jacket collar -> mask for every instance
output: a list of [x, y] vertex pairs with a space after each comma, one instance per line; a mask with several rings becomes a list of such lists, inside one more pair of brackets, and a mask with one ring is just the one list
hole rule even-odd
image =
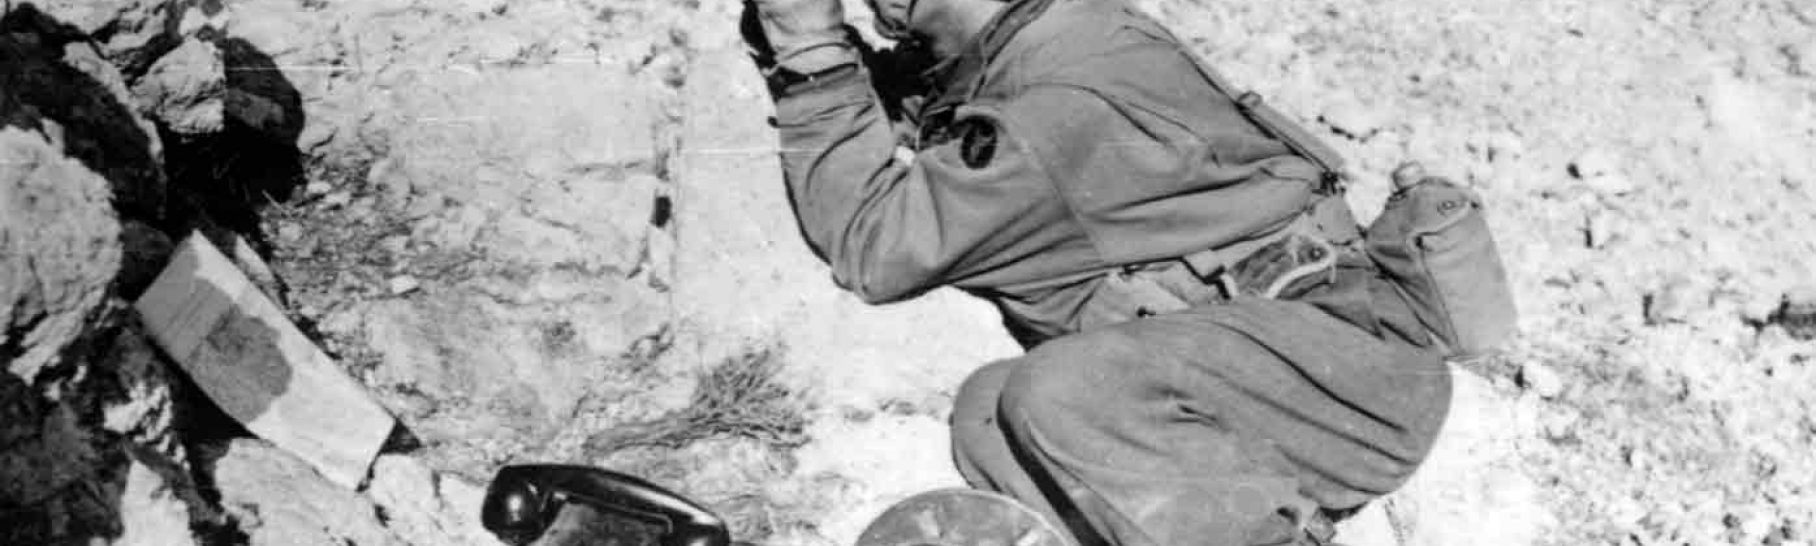
[[933, 91], [933, 98], [926, 103], [923, 113], [934, 113], [970, 100], [981, 85], [985, 69], [1020, 31], [1047, 10], [1057, 0], [1008, 0], [1009, 4], [992, 18], [957, 54], [936, 64], [923, 73], [922, 77]]

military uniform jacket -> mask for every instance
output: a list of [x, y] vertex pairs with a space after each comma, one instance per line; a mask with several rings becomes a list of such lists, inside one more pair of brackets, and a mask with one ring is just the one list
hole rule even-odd
[[1158, 23], [1122, 0], [1023, 0], [1011, 3], [957, 56], [931, 72], [932, 93], [918, 115], [913, 155], [898, 154], [897, 133], [865, 67], [778, 91], [776, 116], [788, 189], [803, 233], [839, 285], [874, 303], [904, 299], [941, 285], [956, 286], [995, 302], [1024, 343], [1077, 331], [1107, 272], [1240, 241], [1288, 223], [1313, 200], [1320, 170], [1256, 128], [1198, 69], [1189, 51]]

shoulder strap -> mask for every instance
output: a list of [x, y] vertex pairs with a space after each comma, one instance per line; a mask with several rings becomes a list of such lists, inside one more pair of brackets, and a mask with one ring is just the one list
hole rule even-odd
[[1312, 162], [1323, 171], [1322, 189], [1325, 193], [1334, 194], [1341, 190], [1341, 185], [1346, 174], [1344, 170], [1345, 161], [1340, 154], [1264, 101], [1261, 95], [1252, 91], [1239, 91], [1195, 53], [1182, 49], [1182, 53], [1190, 59], [1213, 88], [1232, 99], [1240, 112], [1272, 137], [1281, 141], [1298, 155]]

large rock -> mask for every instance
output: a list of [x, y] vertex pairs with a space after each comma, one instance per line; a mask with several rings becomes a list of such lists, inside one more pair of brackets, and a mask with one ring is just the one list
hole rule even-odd
[[0, 352], [8, 367], [0, 382], [0, 496], [0, 510], [10, 515], [0, 525], [0, 542], [22, 544], [110, 537], [124, 544], [180, 544], [190, 542], [188, 500], [196, 498], [187, 480], [172, 482], [149, 472], [149, 464], [181, 474], [183, 451], [173, 431], [175, 381], [144, 337], [133, 329], [119, 329], [121, 305], [110, 300], [111, 286], [121, 264], [120, 228], [109, 202], [106, 179], [53, 147], [42, 135], [8, 126], [0, 129], [0, 257], [0, 335]]
[[[126, 544], [189, 544], [192, 509], [201, 501], [187, 475], [184, 449], [174, 430], [178, 381], [125, 313], [119, 295], [139, 282], [137, 273], [160, 267], [156, 231], [145, 222], [158, 220], [164, 198], [162, 149], [153, 126], [133, 111], [125, 73], [90, 42], [135, 31], [128, 19], [154, 3], [47, 2], [12, 6], [0, 24], [0, 260], [0, 360], [8, 367], [0, 386], [0, 514], [0, 544], [111, 542]], [[134, 228], [122, 228], [121, 216]]]
[[161, 146], [155, 128], [132, 110], [125, 75], [66, 22], [57, 18], [55, 4], [47, 14], [28, 3], [15, 9], [6, 16], [0, 34], [0, 88], [22, 106], [0, 107], [0, 116], [17, 121], [13, 125], [32, 128], [44, 134], [53, 145], [108, 181], [115, 206], [128, 215], [152, 220], [161, 215], [165, 188]]
[[196, 2], [189, 0], [43, 0], [36, 3], [46, 12], [65, 22], [73, 30], [96, 41], [102, 52], [114, 65], [124, 67], [130, 73], [138, 73], [180, 42], [178, 35], [179, 24], [186, 9], [194, 5], [214, 2]]
[[120, 266], [120, 228], [110, 205], [106, 179], [54, 147], [43, 135], [11, 126], [0, 128], [0, 257], [0, 337], [8, 372], [0, 380], [0, 485], [0, 510], [9, 514], [0, 528], [0, 541], [19, 544], [109, 536], [138, 544], [179, 544], [189, 539], [187, 507], [177, 497], [187, 483], [171, 485], [146, 474], [137, 458], [165, 467], [180, 467], [181, 449], [171, 434], [171, 381], [142, 337], [117, 328], [118, 305], [110, 302], [111, 286]]
[[108, 288], [120, 266], [119, 225], [111, 208], [106, 179], [54, 148], [43, 136], [13, 127], [0, 127], [0, 254], [7, 258], [0, 261], [0, 344], [7, 358], [7, 371], [32, 384], [43, 369], [57, 363], [65, 351], [100, 321]]
[[191, 38], [174, 50], [158, 59], [135, 85], [134, 93], [142, 110], [160, 120], [172, 131], [181, 135], [196, 135], [214, 133], [223, 130], [226, 90], [225, 68], [220, 50], [210, 42]]

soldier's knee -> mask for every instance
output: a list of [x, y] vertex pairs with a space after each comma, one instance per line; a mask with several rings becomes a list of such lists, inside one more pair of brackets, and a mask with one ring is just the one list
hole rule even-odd
[[1018, 359], [995, 361], [972, 372], [960, 386], [955, 396], [951, 419], [953, 425], [976, 423], [994, 421], [1001, 392], [1008, 377], [1018, 364]]
[[1015, 360], [1006, 360], [987, 365], [973, 372], [960, 387], [955, 399], [951, 417], [951, 432], [952, 448], [961, 461], [976, 457], [976, 453], [990, 451], [990, 447], [1002, 443], [1002, 434], [997, 418], [999, 400], [1007, 378], [1018, 365]]
[[999, 409], [1004, 417], [1011, 420], [1010, 426], [1039, 426], [1044, 422], [1064, 423], [1073, 421], [1070, 416], [1094, 408], [1103, 409], [1105, 401], [1115, 392], [1113, 375], [1119, 365], [1106, 355], [1104, 346], [1092, 343], [1091, 339], [1076, 337], [1053, 340], [1037, 348], [1022, 358], [1023, 363], [1006, 376], [1000, 397]]
[[950, 426], [952, 456], [960, 473], [973, 488], [998, 490], [1005, 474], [1014, 472], [1019, 465], [1015, 462], [997, 416], [998, 401], [1007, 376], [1020, 364], [1015, 360], [1004, 360], [987, 365], [973, 372], [960, 387], [955, 397]]

